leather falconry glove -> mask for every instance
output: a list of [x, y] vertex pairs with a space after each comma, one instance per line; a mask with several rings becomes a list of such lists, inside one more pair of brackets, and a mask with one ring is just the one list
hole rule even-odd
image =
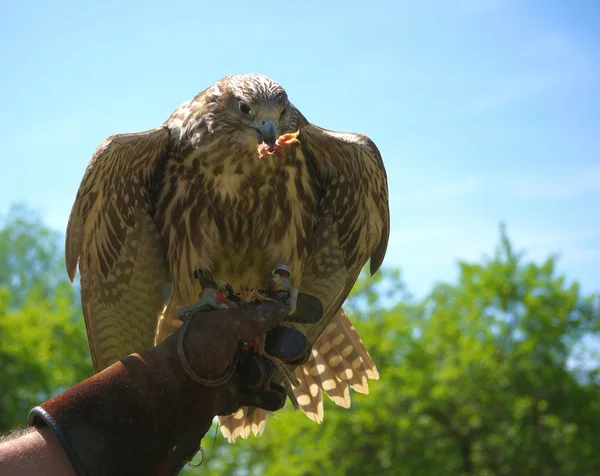
[[291, 308], [276, 302], [260, 302], [220, 311], [197, 311], [187, 316], [182, 326], [159, 345], [128, 356], [98, 374], [34, 408], [29, 415], [29, 425], [51, 427], [78, 474], [87, 475], [168, 475], [175, 474], [200, 450], [200, 441], [210, 427], [215, 416], [231, 414], [242, 406], [253, 406], [276, 412], [285, 404], [286, 392], [282, 386], [270, 380], [278, 368], [272, 360], [250, 348], [247, 342], [259, 339], [265, 334], [264, 352], [291, 366], [300, 365], [308, 359], [311, 349], [310, 343], [301, 332], [293, 328], [279, 325], [288, 317]]

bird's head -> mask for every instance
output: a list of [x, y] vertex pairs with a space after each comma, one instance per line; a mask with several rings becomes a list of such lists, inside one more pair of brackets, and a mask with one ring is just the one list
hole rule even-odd
[[277, 139], [282, 135], [297, 130], [300, 114], [290, 103], [286, 91], [277, 82], [264, 75], [256, 74], [241, 74], [228, 76], [217, 81], [208, 94], [210, 103], [207, 108], [210, 112], [210, 117], [207, 125], [211, 133], [220, 136], [226, 135], [231, 144], [248, 147], [256, 152], [258, 144], [263, 144], [267, 151], [275, 150]]
[[243, 133], [255, 148], [257, 143], [264, 143], [273, 148], [278, 137], [285, 132], [286, 121], [290, 114], [290, 106], [286, 92], [279, 84], [266, 76], [255, 74], [229, 76], [221, 81], [219, 85], [224, 85], [224, 105], [228, 110], [229, 116], [239, 131]]
[[[225, 77], [219, 80], [212, 86], [197, 95], [192, 101], [182, 104], [165, 123], [171, 130], [174, 146], [182, 150], [189, 148], [196, 149], [216, 140], [222, 151], [236, 151], [236, 156], [241, 158], [243, 150], [260, 158], [267, 154], [281, 155], [281, 147], [297, 141], [295, 134], [306, 121], [302, 115], [289, 101], [286, 91], [275, 81], [266, 76], [258, 74], [239, 74]], [[216, 159], [223, 156], [212, 155]]]

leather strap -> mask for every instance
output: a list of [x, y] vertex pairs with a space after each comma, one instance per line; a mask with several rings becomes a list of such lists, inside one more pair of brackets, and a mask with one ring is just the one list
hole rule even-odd
[[59, 442], [78, 476], [87, 476], [87, 473], [72, 447], [60, 427], [49, 413], [40, 406], [36, 406], [28, 413], [28, 425], [39, 428], [44, 424], [51, 429]]

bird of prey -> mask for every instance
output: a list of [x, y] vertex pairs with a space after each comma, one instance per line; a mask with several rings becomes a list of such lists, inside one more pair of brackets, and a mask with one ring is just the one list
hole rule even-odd
[[[83, 310], [94, 369], [98, 372], [127, 355], [160, 342], [180, 324], [176, 311], [200, 301], [214, 306], [214, 295], [205, 293], [223, 279], [233, 290], [266, 289], [273, 284], [273, 271], [283, 265], [290, 288], [317, 297], [323, 305], [323, 316], [316, 324], [294, 323], [313, 343], [311, 358], [294, 372], [301, 385], [293, 390], [300, 408], [315, 422], [323, 421], [322, 389], [337, 405], [350, 406], [349, 388], [367, 394], [367, 379], [378, 379], [377, 370], [363, 343], [341, 307], [369, 258], [371, 275], [379, 269], [386, 251], [390, 226], [387, 179], [381, 156], [375, 144], [365, 135], [330, 131], [311, 124], [289, 100], [286, 91], [275, 81], [259, 73], [224, 77], [189, 101], [181, 105], [162, 126], [143, 132], [110, 136], [98, 146], [85, 172], [69, 218], [66, 239], [66, 266], [72, 282], [79, 264]], [[235, 414], [221, 418], [222, 433], [230, 440], [263, 432], [267, 414], [263, 410], [242, 408]]]

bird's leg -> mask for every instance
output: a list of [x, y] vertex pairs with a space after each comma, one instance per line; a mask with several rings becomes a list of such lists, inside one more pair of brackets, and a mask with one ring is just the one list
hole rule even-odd
[[271, 281], [270, 288], [273, 291], [277, 293], [282, 292], [289, 293], [288, 304], [292, 309], [292, 314], [295, 312], [296, 308], [298, 293], [298, 289], [291, 284], [290, 279], [292, 274], [290, 268], [283, 264], [279, 264], [273, 271], [273, 277]]
[[[247, 350], [251, 350], [271, 361], [277, 369], [276, 378], [281, 381], [285, 388], [287, 393], [295, 408], [300, 408], [294, 394], [292, 388], [300, 385], [300, 383], [293, 373], [293, 370], [289, 367], [290, 363], [283, 360], [270, 354], [266, 346], [266, 334], [242, 343], [242, 349]], [[288, 298], [288, 303], [294, 313], [296, 308], [298, 295], [298, 289], [293, 286], [290, 281], [291, 275], [291, 271], [289, 267], [285, 265], [278, 265], [273, 271], [273, 276], [270, 285], [270, 290], [267, 295], [274, 293], [279, 297], [284, 298], [280, 294], [287, 294]], [[243, 296], [242, 301], [249, 301], [252, 293]], [[260, 292], [253, 300], [260, 299]], [[274, 299], [279, 301], [281, 299]]]
[[226, 281], [222, 281], [215, 282], [211, 274], [202, 270], [198, 270], [194, 272], [194, 277], [200, 280], [202, 288], [202, 292], [199, 297], [198, 301], [190, 305], [179, 308], [176, 312], [177, 316], [181, 319], [189, 313], [198, 310], [204, 310], [227, 309], [236, 305], [228, 299], [233, 296], [233, 291], [230, 285]]

